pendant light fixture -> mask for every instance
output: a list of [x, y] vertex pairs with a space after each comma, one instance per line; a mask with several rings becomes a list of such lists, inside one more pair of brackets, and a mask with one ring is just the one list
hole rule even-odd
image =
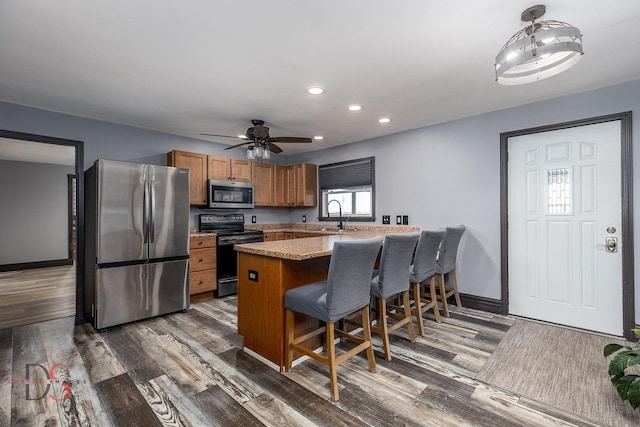
[[553, 76], [575, 65], [581, 58], [583, 54], [582, 43], [582, 36], [579, 29], [567, 23], [553, 20], [535, 22], [545, 14], [547, 8], [543, 5], [535, 5], [522, 12], [521, 21], [532, 23], [515, 34], [509, 40], [496, 56], [495, 63], [496, 82], [505, 85], [515, 85], [533, 82]]

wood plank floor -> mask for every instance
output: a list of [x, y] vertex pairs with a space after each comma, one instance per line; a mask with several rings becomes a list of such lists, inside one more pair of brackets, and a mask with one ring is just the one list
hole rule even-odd
[[290, 373], [281, 374], [241, 350], [241, 337], [236, 334], [236, 297], [195, 302], [188, 311], [115, 327], [99, 334], [88, 325], [75, 326], [71, 317], [0, 330], [0, 426], [69, 426], [73, 425], [126, 426], [260, 426], [426, 426], [572, 426], [599, 425], [573, 414], [543, 405], [477, 381], [475, 377], [513, 322], [513, 318], [454, 307], [451, 317], [438, 324], [431, 320], [426, 321], [427, 336], [418, 338], [413, 345], [401, 329], [391, 338], [393, 360], [388, 362], [383, 359], [380, 339], [375, 337], [377, 373], [369, 373], [364, 356], [353, 358], [338, 368], [340, 401], [331, 401], [326, 367], [309, 360], [295, 366]]
[[23, 325], [31, 323], [71, 316], [75, 315], [76, 281], [76, 270], [75, 265], [5, 272], [0, 272], [0, 329]]

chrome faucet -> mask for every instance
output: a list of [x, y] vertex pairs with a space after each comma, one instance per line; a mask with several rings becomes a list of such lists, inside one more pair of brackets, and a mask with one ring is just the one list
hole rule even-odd
[[329, 214], [328, 206], [332, 203], [330, 202], [334, 202], [338, 203], [339, 207], [339, 217], [338, 228], [339, 230], [343, 230], [344, 228], [342, 221], [342, 210], [341, 205], [339, 201], [335, 199], [331, 199], [327, 204], [327, 216], [330, 217], [330, 212]]

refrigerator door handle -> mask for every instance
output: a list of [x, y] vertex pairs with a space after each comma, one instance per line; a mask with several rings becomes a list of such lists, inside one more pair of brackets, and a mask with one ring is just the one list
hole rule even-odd
[[149, 239], [150, 243], [155, 243], [155, 216], [156, 208], [155, 185], [155, 171], [153, 166], [149, 165], [150, 174], [149, 175], [150, 202], [150, 212], [149, 219], [150, 217], [149, 232]]
[[148, 186], [148, 166], [144, 166], [143, 179], [143, 243], [146, 244], [148, 243], [149, 229], [149, 212], [150, 206]]

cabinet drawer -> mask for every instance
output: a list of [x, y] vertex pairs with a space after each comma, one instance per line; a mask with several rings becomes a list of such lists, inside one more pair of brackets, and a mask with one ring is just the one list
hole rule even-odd
[[216, 248], [216, 236], [207, 236], [205, 237], [191, 237], [190, 242], [190, 249], [211, 248]]
[[211, 269], [216, 267], [216, 248], [209, 248], [205, 249], [192, 249], [190, 252], [190, 271], [197, 271]]
[[216, 269], [212, 269], [208, 270], [194, 272], [190, 273], [190, 280], [189, 278], [190, 286], [190, 295], [216, 290], [217, 286], [216, 273]]

